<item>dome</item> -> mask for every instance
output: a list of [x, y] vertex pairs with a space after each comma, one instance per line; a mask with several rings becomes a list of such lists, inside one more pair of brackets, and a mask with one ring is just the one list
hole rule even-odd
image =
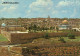
[[4, 27], [7, 25], [4, 23], [3, 22], [1, 26]]
[[67, 20], [63, 20], [62, 22], [63, 24], [67, 24], [69, 22]]

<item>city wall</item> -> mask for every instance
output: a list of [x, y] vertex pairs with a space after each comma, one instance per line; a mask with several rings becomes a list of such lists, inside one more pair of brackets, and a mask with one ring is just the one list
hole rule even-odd
[[18, 43], [23, 43], [28, 42], [34, 39], [39, 38], [44, 36], [44, 33], [11, 33], [11, 41], [13, 44]]
[[[32, 41], [32, 40], [37, 38], [41, 38], [45, 37], [45, 34], [47, 33], [12, 33], [4, 31], [1, 31], [1, 34], [5, 36], [5, 38], [6, 36], [8, 40], [13, 44], [18, 44]], [[48, 36], [51, 37], [65, 37], [70, 33], [48, 33]], [[77, 35], [75, 36], [80, 36], [80, 32], [72, 32], [72, 34]]]
[[[45, 37], [45, 34], [47, 33], [23, 33], [25, 34], [21, 33], [12, 33], [11, 36], [11, 42], [14, 43], [24, 43], [37, 38], [41, 38]], [[49, 33], [49, 35], [48, 33], [49, 37], [65, 37], [70, 33]], [[74, 32], [71, 34], [75, 34], [76, 36], [80, 36], [80, 32]]]

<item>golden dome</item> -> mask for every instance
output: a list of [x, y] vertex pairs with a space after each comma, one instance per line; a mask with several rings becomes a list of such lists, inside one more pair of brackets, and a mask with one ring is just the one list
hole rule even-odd
[[63, 20], [62, 22], [63, 24], [67, 24], [69, 22], [67, 20]]

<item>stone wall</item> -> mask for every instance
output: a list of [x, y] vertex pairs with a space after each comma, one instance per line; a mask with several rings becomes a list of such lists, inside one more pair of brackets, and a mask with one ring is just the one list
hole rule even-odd
[[11, 43], [15, 44], [16, 43], [23, 43], [28, 42], [36, 38], [39, 38], [44, 36], [44, 33], [12, 33], [11, 36]]
[[[43, 38], [44, 37], [46, 33], [12, 33], [4, 31], [1, 31], [1, 34], [5, 36], [5, 38], [6, 36], [8, 40], [13, 44], [19, 44], [31, 41], [32, 40], [38, 38]], [[48, 33], [49, 37], [61, 37], [59, 36], [64, 37], [65, 37], [70, 33]], [[73, 32], [71, 33], [77, 35], [75, 36], [80, 36], [80, 32]]]

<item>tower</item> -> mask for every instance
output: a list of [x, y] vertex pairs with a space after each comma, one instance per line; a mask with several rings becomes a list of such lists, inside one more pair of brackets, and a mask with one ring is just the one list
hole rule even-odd
[[48, 17], [49, 18], [50, 18], [49, 14]]

